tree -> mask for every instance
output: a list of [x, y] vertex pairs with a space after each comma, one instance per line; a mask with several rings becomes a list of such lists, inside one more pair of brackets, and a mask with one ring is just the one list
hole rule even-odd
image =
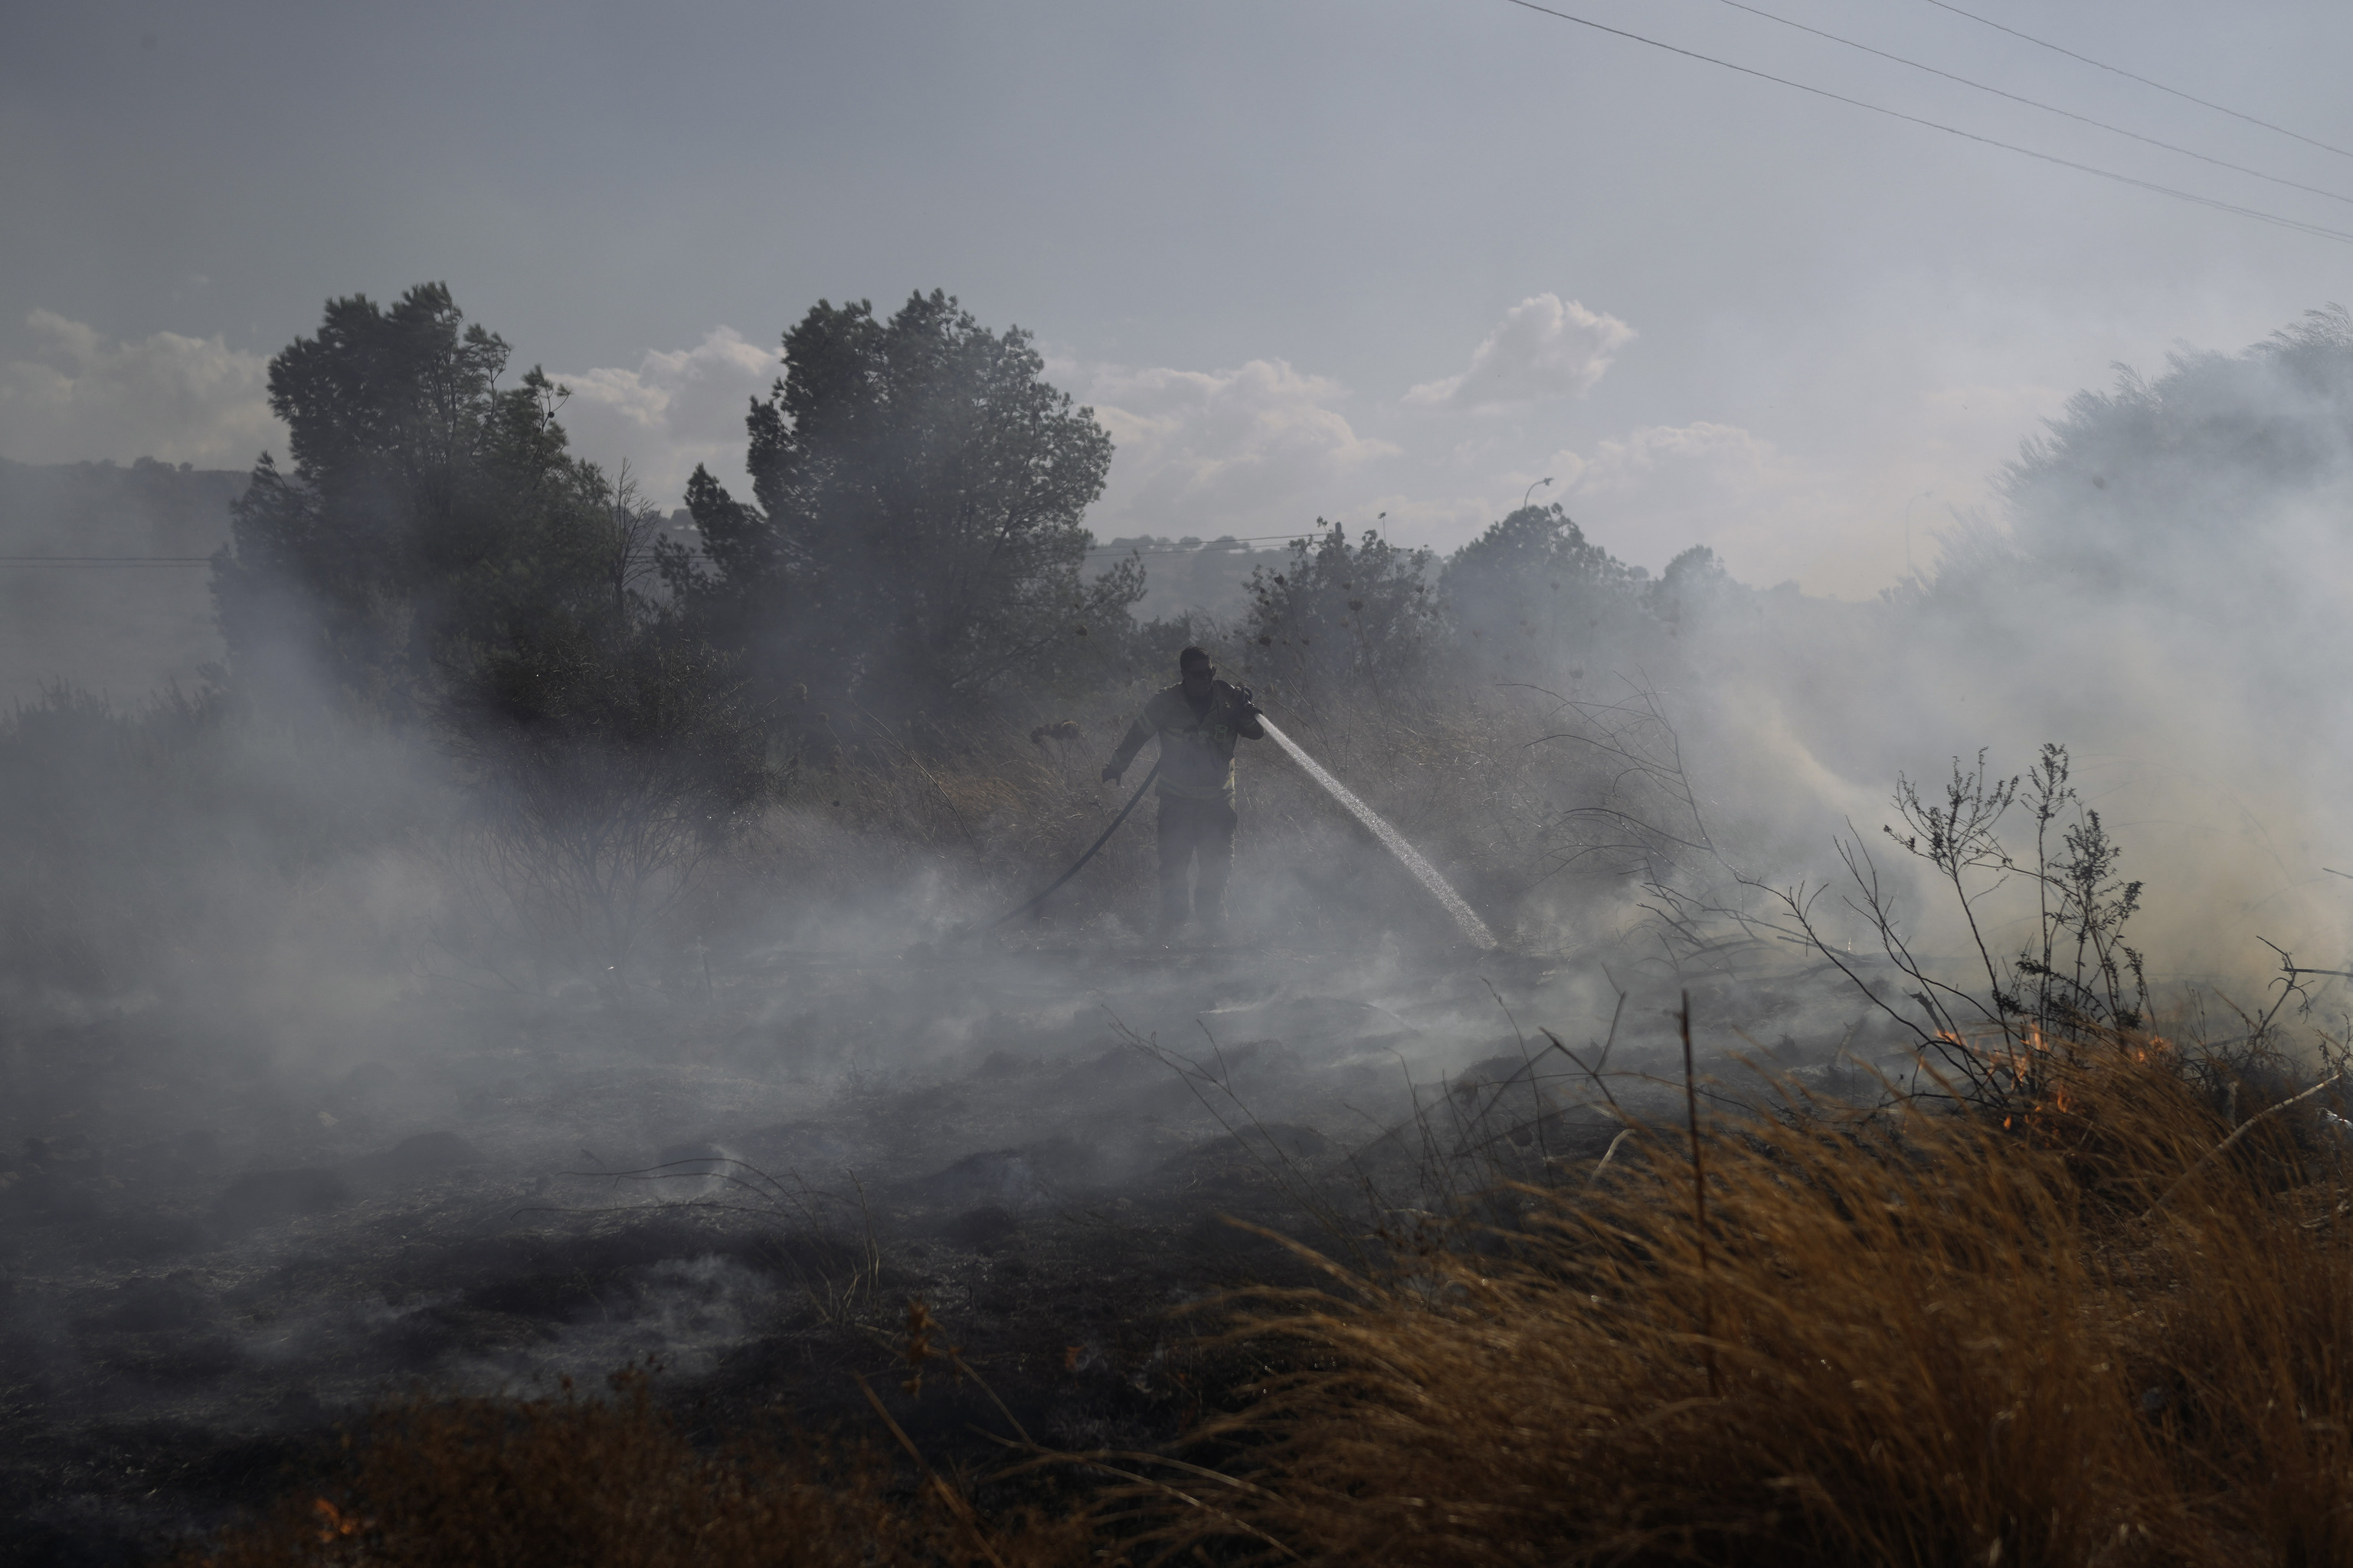
[[318, 336], [298, 339], [269, 364], [269, 405], [290, 429], [291, 475], [264, 453], [234, 512], [231, 546], [214, 559], [214, 595], [233, 668], [249, 688], [280, 694], [308, 688], [369, 700], [395, 716], [410, 716], [430, 699], [434, 663], [456, 641], [496, 641], [502, 622], [599, 592], [602, 536], [610, 530], [611, 487], [595, 467], [569, 457], [555, 412], [565, 394], [535, 368], [510, 388], [497, 387], [510, 353], [504, 341], [466, 320], [443, 284], [414, 287], [388, 310], [360, 295], [329, 302]]
[[1641, 583], [1640, 591], [1647, 609], [1661, 624], [1678, 629], [1721, 611], [1724, 606], [1745, 599], [1753, 604], [1753, 596], [1731, 577], [1711, 547], [1694, 545], [1671, 559], [1657, 580]]
[[1558, 661], [1579, 663], [1611, 634], [1623, 614], [1635, 605], [1642, 575], [1588, 541], [1561, 505], [1519, 507], [1454, 554], [1440, 580], [1440, 597], [1461, 648], [1477, 664], [1531, 678]]
[[1019, 328], [995, 334], [937, 291], [914, 296], [886, 322], [865, 302], [840, 307], [821, 301], [784, 338], [785, 376], [747, 418], [754, 503], [739, 502], [699, 468], [687, 493], [702, 548], [665, 553], [664, 577], [709, 636], [748, 655], [750, 669], [776, 693], [801, 683], [849, 702], [894, 713], [943, 710], [1055, 662], [1056, 648], [1124, 619], [1142, 592], [1142, 567], [1133, 562], [1086, 581], [1084, 510], [1102, 493], [1112, 443], [1091, 412], [1042, 380], [1043, 363]]
[[232, 546], [215, 559], [216, 603], [239, 683], [265, 698], [308, 693], [365, 705], [396, 722], [430, 722], [461, 765], [485, 865], [542, 957], [587, 959], [613, 980], [648, 925], [678, 900], [713, 851], [733, 841], [776, 787], [758, 707], [746, 700], [736, 659], [705, 646], [650, 592], [661, 514], [642, 502], [624, 465], [616, 482], [571, 454], [556, 414], [567, 393], [535, 369], [501, 389], [507, 344], [462, 316], [444, 286], [423, 285], [386, 310], [360, 296], [331, 302], [318, 337], [299, 339], [270, 364], [270, 404], [291, 431], [292, 474], [264, 456], [235, 515]]
[[1440, 623], [1427, 576], [1433, 557], [1428, 550], [1403, 551], [1369, 528], [1352, 547], [1343, 526], [1317, 519], [1318, 535], [1291, 543], [1291, 561], [1282, 572], [1257, 567], [1249, 580], [1250, 662], [1293, 702], [1313, 702], [1377, 686], [1392, 687], [1414, 681], [1424, 673], [1429, 648]]

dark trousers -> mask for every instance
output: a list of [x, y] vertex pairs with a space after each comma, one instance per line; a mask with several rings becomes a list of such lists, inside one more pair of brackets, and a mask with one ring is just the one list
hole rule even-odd
[[[1157, 830], [1161, 926], [1165, 930], [1183, 924], [1190, 912], [1206, 927], [1223, 924], [1225, 894], [1231, 865], [1238, 815], [1230, 799], [1192, 800], [1163, 794], [1159, 799]], [[1187, 899], [1187, 870], [1198, 855], [1198, 878]]]

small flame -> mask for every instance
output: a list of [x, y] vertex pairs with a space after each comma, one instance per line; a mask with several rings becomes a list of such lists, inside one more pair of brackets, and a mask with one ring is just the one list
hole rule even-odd
[[346, 1513], [326, 1498], [314, 1499], [313, 1510], [321, 1517], [322, 1524], [318, 1538], [322, 1544], [332, 1544], [339, 1540], [358, 1535], [374, 1528], [374, 1521], [353, 1513]]

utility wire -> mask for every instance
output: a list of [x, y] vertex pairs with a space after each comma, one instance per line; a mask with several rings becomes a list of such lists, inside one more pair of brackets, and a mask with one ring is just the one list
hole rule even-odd
[[1224, 552], [1221, 547], [1230, 544], [1247, 544], [1276, 540], [1282, 541], [1323, 537], [1330, 528], [1302, 533], [1241, 537], [1226, 536], [1194, 546], [1171, 546], [1145, 547], [1112, 544], [1091, 546], [1086, 554], [1115, 551], [1145, 555], [1228, 553], [1249, 554], [1257, 552]]
[[2344, 157], [2353, 158], [2351, 152], [2220, 104], [2044, 40], [1940, 0], [1926, 0], [1930, 5], [2078, 61], [2123, 77], [2176, 97]]
[[2337, 242], [2353, 244], [2353, 233], [2229, 202], [2034, 150], [1795, 80], [1543, 5], [1533, 0], [1505, 0], [1506, 4], [1860, 109], [2114, 182]]
[[65, 567], [185, 567], [210, 565], [210, 556], [69, 556], [9, 555], [0, 556], [0, 566]]
[[1758, 8], [1737, 0], [1719, 0], [1733, 9], [1982, 91], [2213, 165], [2353, 207], [2353, 196], [2302, 183], [2223, 160], [2046, 102], [2031, 99], [1853, 40]]
[[[195, 567], [211, 565], [212, 556], [76, 556], [22, 555], [0, 555], [0, 567], [96, 568], [156, 567]], [[1145, 555], [1249, 555], [1274, 553], [1227, 547], [1255, 543], [1323, 537], [1324, 530], [1305, 533], [1224, 538], [1205, 542], [1197, 546], [1138, 546], [1113, 544], [1090, 546], [1086, 554], [1114, 553]]]
[[[211, 557], [0, 556], [0, 567], [18, 567], [39, 568], [132, 568], [148, 567], [184, 567], [211, 565]], [[1175, 554], [1241, 556], [1275, 553], [1228, 548], [1228, 544], [1240, 545], [1269, 540], [1287, 540], [1324, 536], [1320, 533], [1257, 536], [1247, 539], [1207, 542], [1198, 546], [1171, 546], [1142, 547], [1119, 545], [1092, 546], [1084, 554], [1115, 553], [1152, 556]]]
[[[1205, 544], [1195, 548], [1175, 546], [1148, 547], [1106, 545], [1089, 547], [1086, 554], [1116, 553], [1145, 556], [1182, 554], [1192, 555], [1237, 555], [1272, 554], [1276, 552], [1259, 552], [1251, 550], [1232, 550], [1215, 544]], [[1303, 535], [1292, 535], [1261, 536], [1268, 538], [1285, 539], [1318, 536]]]

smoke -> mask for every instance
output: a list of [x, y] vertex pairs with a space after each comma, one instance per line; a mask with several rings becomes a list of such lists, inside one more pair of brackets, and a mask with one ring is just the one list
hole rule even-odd
[[1276, 742], [1297, 764], [1379, 839], [1447, 912], [1465, 939], [1477, 948], [1491, 948], [1495, 945], [1493, 933], [1459, 895], [1417, 850], [1360, 800], [1304, 753], [1280, 727], [1268, 722], [1263, 725], [1267, 736]]
[[[1902, 935], [1938, 974], [1975, 986], [1976, 936], [1920, 861], [1881, 832], [1899, 774], [1934, 798], [1955, 760], [2007, 777], [2060, 741], [2145, 903], [2126, 933], [2159, 982], [2262, 1003], [2278, 945], [2314, 968], [2342, 968], [2352, 849], [2337, 807], [2353, 726], [2342, 679], [2353, 468], [2343, 394], [2353, 340], [2327, 321], [2253, 354], [2191, 359], [2078, 404], [2008, 477], [2004, 515], [1954, 528], [1933, 572], [1862, 604], [1741, 585], [1701, 550], [1654, 577], [1616, 562], [1546, 513], [1484, 571], [1423, 577], [1409, 557], [1322, 546], [1312, 573], [1286, 555], [1289, 626], [1188, 626], [1366, 810], [1352, 815], [1274, 742], [1242, 749], [1232, 946], [1157, 945], [1148, 813], [1040, 910], [983, 943], [953, 934], [1015, 906], [1073, 862], [1120, 803], [1098, 769], [1175, 652], [1093, 628], [1085, 657], [968, 711], [877, 717], [826, 691], [789, 697], [768, 757], [786, 782], [739, 836], [685, 834], [644, 880], [645, 920], [597, 921], [599, 834], [654, 842], [622, 813], [548, 833], [496, 813], [446, 735], [321, 680], [301, 716], [196, 690], [143, 707], [58, 694], [0, 722], [6, 1054], [0, 1236], [58, 1279], [0, 1308], [10, 1368], [56, 1421], [144, 1417], [164, 1397], [124, 1370], [152, 1350], [103, 1292], [163, 1270], [214, 1383], [172, 1394], [198, 1424], [264, 1404], [293, 1426], [327, 1418], [396, 1376], [490, 1388], [658, 1352], [696, 1380], [810, 1359], [826, 1333], [866, 1334], [920, 1287], [945, 1310], [1098, 1266], [1067, 1248], [1153, 1213], [1151, 1298], [1103, 1308], [1129, 1319], [1234, 1267], [1201, 1215], [1231, 1201], [1299, 1229], [1293, 1173], [1404, 1148], [1415, 1119], [1503, 1082], [1540, 1127], [1555, 1107], [1519, 1077], [1550, 1044], [1647, 1068], [1675, 1042], [1666, 1012], [1687, 990], [1714, 1049], [1757, 1041], [1807, 1073], [1841, 1044], [1866, 1059], [1902, 1044], [1868, 1001], [1760, 931], [1775, 889], [1831, 886], [1813, 910], [1867, 979], [1875, 932], [1842, 903], [1840, 841], [1872, 856]], [[1324, 388], [1272, 369], [1127, 389], [1169, 493], [1252, 480], [1187, 469], [1187, 422], [1231, 418], [1263, 434], [1267, 470], [1349, 461]], [[1683, 461], [1775, 478], [1776, 453], [1725, 427], [1686, 427], [1602, 451], [1644, 482]], [[681, 428], [669, 363], [575, 397]], [[1972, 907], [1997, 959], [2031, 939], [2034, 903], [2018, 877]], [[1466, 955], [1461, 919], [1383, 846], [1390, 823], [1500, 949]], [[1114, 1337], [1101, 1322], [1054, 1322], [1050, 1361]], [[554, 748], [537, 778], [554, 786], [584, 754]], [[1427, 640], [1406, 659], [1381, 627]]]
[[[1640, 927], [1641, 867], [1561, 832], [1599, 783], [1590, 705], [1653, 695], [1707, 832], [1704, 864], [1682, 855], [1675, 874], [1792, 887], [1838, 879], [1837, 839], [1862, 844], [1899, 880], [1918, 868], [1880, 832], [1898, 774], [1934, 790], [1956, 759], [2008, 776], [2055, 740], [2148, 894], [2132, 936], [2164, 975], [2221, 976], [2260, 991], [2263, 938], [2327, 966], [2346, 941], [2337, 875], [2353, 858], [2333, 804], [2348, 733], [2337, 665], [2348, 478], [2342, 323], [2323, 317], [2257, 352], [2179, 359], [2162, 375], [2083, 397], [2010, 475], [2005, 522], [1956, 527], [1933, 574], [1869, 604], [1839, 604], [1688, 571], [1628, 592], [1639, 609], [1546, 614], [1546, 599], [1455, 603], [1453, 636], [1479, 655], [1466, 665], [1440, 650], [1414, 690], [1270, 690], [1307, 708], [1314, 745], [1381, 815], [1397, 815], [1483, 916], [1524, 948], [1574, 954], [1599, 931]], [[671, 924], [599, 985], [690, 993], [712, 955], [906, 947], [1040, 885], [1091, 829], [1087, 758], [942, 729], [921, 768], [901, 742], [850, 766], [811, 751], [760, 853], [698, 885]], [[272, 822], [335, 821], [311, 839], [295, 909], [324, 885], [389, 944], [379, 971], [540, 987], [575, 983], [579, 959], [547, 947], [484, 855], [431, 741], [323, 739], [300, 756], [220, 718], [199, 751], [157, 765], [170, 725], [155, 720], [132, 768], [195, 768], [216, 802], [269, 776]], [[1325, 808], [1268, 779], [1257, 790], [1237, 904], [1262, 922], [1354, 942], [1413, 919], [1337, 889], [1382, 885], [1381, 855]], [[1242, 420], [1277, 453], [1294, 444], [1345, 465], [1353, 436], [1322, 404], [1334, 390], [1277, 366], [1217, 377], [1145, 374], [1120, 385], [1135, 446], [1180, 488], [1266, 482], [1262, 463], [1210, 474], [1176, 464], [1190, 420]], [[691, 354], [652, 357], [639, 372], [578, 377], [577, 403], [678, 433], [702, 383], [746, 375], [764, 353], [723, 332]], [[1516, 353], [1571, 391], [1631, 335], [1610, 319], [1544, 296], [1518, 307], [1461, 380]], [[1704, 424], [1605, 444], [1576, 482], [1597, 495], [1686, 463], [1768, 471], [1777, 455], [1744, 432]], [[1061, 935], [1109, 939], [1139, 931], [1153, 871], [1145, 836], [1133, 832], [1048, 917]], [[1098, 749], [1152, 682], [1148, 673], [1041, 705], [1038, 717], [1083, 715]], [[194, 923], [223, 950], [189, 939], [174, 972], [225, 975], [280, 963], [232, 954], [246, 928], [206, 913]], [[1940, 956], [1968, 957], [1932, 887], [1910, 886], [1903, 913]], [[355, 815], [335, 748], [350, 744], [371, 779], [402, 779], [401, 804]], [[1587, 707], [1492, 695], [1480, 721], [1449, 731], [1428, 715], [1515, 680]], [[238, 864], [264, 859], [258, 822], [231, 834]], [[1996, 941], [2015, 942], [2018, 913], [1996, 901]], [[76, 972], [117, 974], [143, 965], [82, 959]], [[1228, 662], [1248, 666], [1251, 645], [1233, 636]], [[80, 908], [138, 898], [84, 892]]]
[[[2345, 379], [2353, 354], [2341, 317], [2324, 316], [2245, 355], [2180, 357], [2153, 381], [2126, 372], [2112, 394], [2084, 394], [2008, 474], [2008, 526], [1966, 522], [1948, 534], [1937, 570], [1870, 605], [1839, 606], [1771, 593], [1727, 600], [1683, 625], [1690, 662], [1667, 702], [1688, 723], [1688, 750], [1750, 874], [1780, 883], [1841, 879], [1827, 845], [1835, 835], [1866, 846], [1888, 874], [1906, 877], [1917, 863], [1881, 833], [1897, 773], [1937, 792], [1956, 761], [2003, 777], [2025, 770], [2046, 740], [2070, 747], [2083, 800], [2124, 847], [2123, 875], [2146, 882], [2145, 909], [2128, 935], [2162, 978], [2212, 980], [2242, 1003], [2262, 997], [2276, 960], [2259, 938], [2320, 969], [2344, 967], [2348, 839], [2341, 802], [2348, 729], [2342, 597], [2353, 569]], [[1924, 885], [1911, 888], [1905, 912], [1932, 950], [1965, 960], [1970, 954], [1952, 906]], [[2015, 952], [2029, 908], [1998, 896], [1987, 906], [1996, 950]], [[2019, 819], [2013, 846], [2031, 852], [2030, 824]]]

